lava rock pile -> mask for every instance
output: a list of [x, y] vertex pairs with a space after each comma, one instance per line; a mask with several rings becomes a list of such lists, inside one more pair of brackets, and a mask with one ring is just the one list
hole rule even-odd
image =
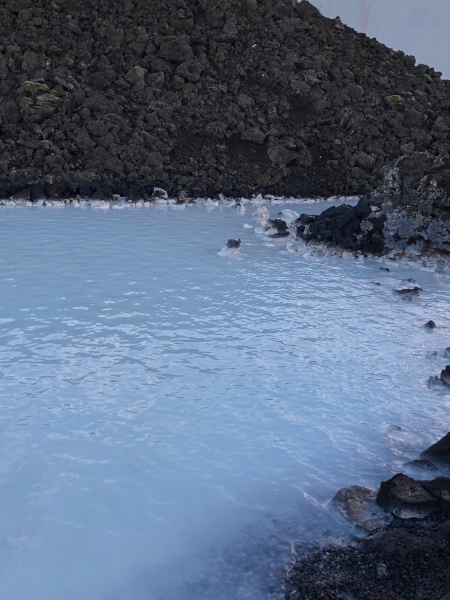
[[369, 192], [376, 187], [382, 167], [403, 155], [426, 151], [436, 156], [448, 153], [450, 122], [450, 82], [441, 80], [441, 74], [401, 52], [396, 52], [334, 20], [326, 19], [308, 1], [276, 0], [74, 0], [68, 4], [62, 0], [3, 0], [0, 4], [0, 198], [29, 189], [31, 200], [44, 193], [51, 196], [127, 194], [160, 186], [172, 193], [248, 195], [254, 192], [322, 195]]

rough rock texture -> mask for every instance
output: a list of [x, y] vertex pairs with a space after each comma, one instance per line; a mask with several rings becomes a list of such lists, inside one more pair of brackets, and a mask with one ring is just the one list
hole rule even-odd
[[[385, 169], [383, 183], [372, 193], [368, 194], [361, 199], [356, 208], [341, 205], [332, 215], [330, 208], [319, 216], [310, 218], [306, 227], [299, 220], [297, 232], [300, 237], [325, 242], [331, 241], [349, 250], [380, 254], [403, 254], [409, 256], [419, 256], [425, 254], [450, 254], [450, 160], [448, 156], [436, 158], [427, 152], [423, 152], [399, 158], [392, 167]], [[342, 229], [340, 222], [344, 217], [349, 223]], [[329, 218], [329, 223], [324, 226], [325, 218]]]
[[436, 524], [424, 528], [419, 524], [410, 523], [406, 527], [389, 529], [377, 535], [368, 537], [355, 547], [329, 546], [302, 559], [291, 570], [285, 582], [285, 597], [290, 600], [297, 599], [308, 600], [447, 600], [450, 596], [450, 577], [449, 573], [450, 551], [450, 527]]
[[425, 456], [434, 457], [439, 460], [448, 464], [450, 464], [450, 431], [440, 440], [431, 446], [421, 454]]
[[398, 473], [389, 480], [381, 483], [376, 501], [378, 505], [386, 511], [391, 513], [400, 518], [423, 518], [431, 514], [438, 506], [438, 502], [435, 496], [430, 493], [425, 487], [421, 481], [417, 481], [404, 474]]
[[123, 193], [131, 187], [151, 191], [156, 184], [172, 192], [184, 189], [204, 193], [220, 192], [247, 195], [255, 191], [302, 194], [363, 193], [375, 189], [382, 167], [402, 155], [425, 150], [436, 156], [448, 153], [450, 122], [450, 82], [441, 80], [439, 73], [401, 52], [396, 52], [334, 20], [324, 18], [305, 0], [298, 5], [292, 0], [75, 0], [67, 4], [62, 0], [1, 0], [0, 5], [0, 197], [24, 191], [32, 200], [43, 194], [57, 196]]
[[354, 485], [349, 488], [344, 488], [339, 490], [333, 499], [333, 504], [343, 516], [355, 525], [357, 530], [365, 533], [385, 527], [390, 520], [387, 515], [383, 515], [376, 505], [375, 502], [377, 495], [375, 491], [358, 485]]

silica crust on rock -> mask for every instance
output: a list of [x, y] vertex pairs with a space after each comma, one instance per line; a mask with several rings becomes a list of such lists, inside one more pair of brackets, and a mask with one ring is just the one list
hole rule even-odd
[[395, 52], [334, 20], [326, 19], [306, 0], [298, 4], [289, 0], [154, 0], [75, 0], [69, 4], [59, 0], [12, 0], [0, 6], [0, 196], [5, 197], [28, 188], [32, 200], [43, 193], [52, 196], [107, 194], [162, 187], [170, 192], [200, 188], [210, 194], [219, 192], [248, 195], [256, 191], [301, 195], [367, 192], [376, 187], [382, 167], [401, 156], [426, 150], [435, 156], [448, 153], [450, 82], [440, 80], [440, 74], [400, 52]]
[[[385, 254], [404, 255], [412, 257], [428, 254], [450, 255], [450, 160], [448, 156], [435, 157], [428, 152], [423, 152], [399, 158], [392, 167], [384, 167], [383, 172], [383, 180], [375, 191], [364, 196], [355, 208], [345, 205], [329, 209], [316, 216], [301, 216], [297, 223], [297, 235], [303, 239], [335, 244], [347, 249], [368, 254]], [[398, 293], [407, 292], [421, 292], [420, 287], [409, 290], [399, 290]]]

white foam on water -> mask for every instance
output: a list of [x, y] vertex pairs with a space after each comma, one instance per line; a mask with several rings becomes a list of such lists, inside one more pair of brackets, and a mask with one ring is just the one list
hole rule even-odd
[[[450, 299], [447, 278], [397, 262], [389, 273], [380, 270], [383, 260], [345, 260], [310, 247], [308, 256], [301, 241], [275, 242], [244, 227], [240, 215], [221, 204], [210, 213], [202, 204], [181, 212], [165, 205], [124, 210], [94, 210], [82, 200], [64, 210], [29, 207], [0, 207], [0, 425], [2, 432], [0, 447], [0, 597], [10, 600], [168, 600], [279, 600], [285, 564], [316, 538], [323, 542], [349, 532], [328, 503], [339, 487], [358, 484], [374, 488], [445, 433], [450, 399], [449, 391], [428, 386], [429, 375], [438, 375], [448, 360], [442, 351], [449, 345], [448, 315]], [[392, 291], [411, 276], [424, 291], [410, 302], [400, 302]], [[239, 260], [217, 254], [229, 238], [240, 238], [244, 249]], [[319, 212], [331, 203], [302, 204], [300, 211]], [[431, 318], [438, 327], [429, 333], [423, 326]], [[280, 210], [277, 204], [269, 209], [273, 219]]]

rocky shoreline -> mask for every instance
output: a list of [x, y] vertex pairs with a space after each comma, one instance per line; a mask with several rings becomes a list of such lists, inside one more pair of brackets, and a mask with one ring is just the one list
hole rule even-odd
[[[378, 492], [359, 486], [339, 490], [333, 500], [334, 508], [354, 526], [359, 539], [348, 546], [332, 545], [303, 557], [290, 568], [285, 581], [285, 593], [288, 600], [298, 599], [305, 600], [327, 599], [332, 600], [380, 600], [390, 598], [397, 600], [448, 600], [450, 593], [450, 478], [441, 476], [430, 480], [414, 479], [399, 472], [389, 480], [381, 483]], [[430, 458], [443, 465], [450, 465], [450, 432], [441, 440], [422, 453], [423, 457], [408, 464], [420, 472], [430, 475], [438, 470]]]

